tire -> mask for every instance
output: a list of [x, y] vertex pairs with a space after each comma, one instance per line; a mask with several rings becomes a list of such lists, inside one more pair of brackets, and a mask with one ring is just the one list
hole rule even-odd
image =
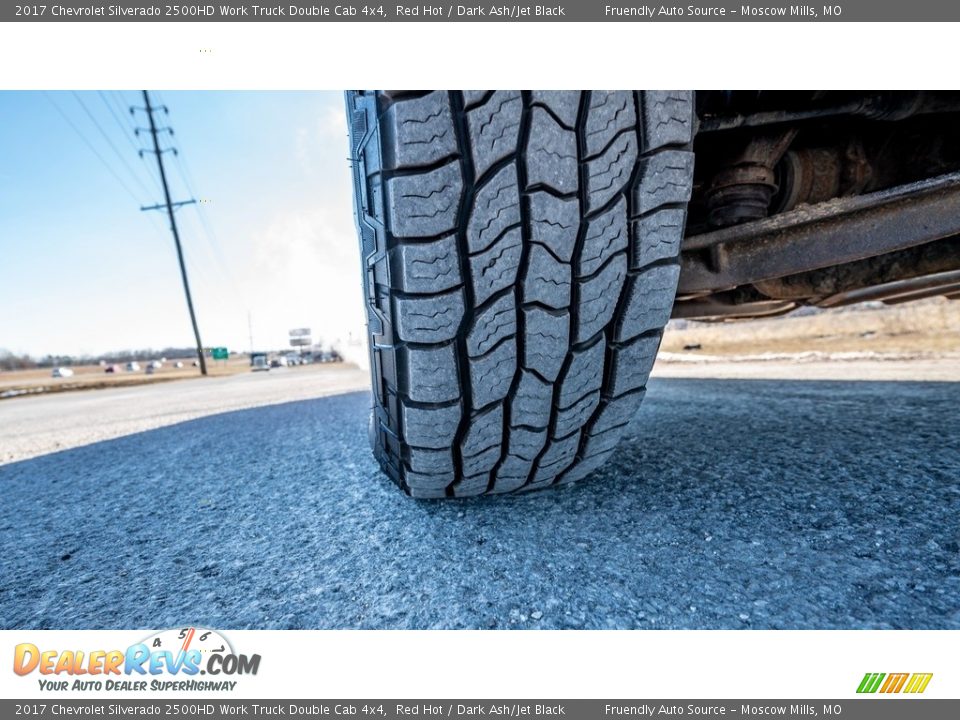
[[349, 91], [346, 97], [370, 342], [374, 405], [370, 425], [371, 444], [383, 470], [411, 496], [426, 498], [457, 497], [535, 489], [581, 479], [606, 461], [640, 404], [677, 288], [680, 246], [693, 179], [693, 100], [691, 92], [641, 92], [495, 91], [408, 93]]

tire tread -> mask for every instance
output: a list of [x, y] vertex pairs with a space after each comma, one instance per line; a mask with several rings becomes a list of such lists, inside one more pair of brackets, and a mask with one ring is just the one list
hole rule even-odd
[[355, 203], [363, 263], [374, 397], [370, 438], [380, 465], [408, 494], [426, 499], [532, 490], [577, 481], [603, 466], [640, 405], [677, 289], [680, 246], [693, 177], [693, 96], [681, 91], [505, 91], [435, 92], [414, 94], [350, 91], [346, 97], [351, 137]]

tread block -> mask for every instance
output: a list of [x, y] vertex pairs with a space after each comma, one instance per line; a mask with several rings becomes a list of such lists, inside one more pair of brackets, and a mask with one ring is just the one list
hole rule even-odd
[[508, 442], [508, 456], [516, 457], [531, 462], [537, 458], [547, 441], [547, 429], [534, 430], [527, 428], [514, 427], [510, 430]]
[[568, 313], [552, 314], [539, 307], [532, 307], [524, 310], [524, 353], [523, 364], [525, 368], [536, 370], [545, 380], [555, 381], [564, 362], [569, 346], [570, 318]]
[[390, 251], [390, 265], [395, 288], [407, 293], [434, 293], [452, 288], [461, 283], [457, 244], [455, 235], [450, 235], [431, 242], [398, 245]]
[[583, 479], [603, 466], [608, 460], [613, 453], [613, 450], [608, 450], [582, 459], [574, 466], [568, 469], [560, 478], [557, 482], [558, 485], [564, 485], [573, 483]]
[[472, 403], [474, 408], [481, 408], [491, 403], [504, 398], [508, 394], [516, 371], [517, 361], [516, 342], [515, 338], [510, 338], [483, 357], [471, 360], [469, 369], [472, 392]]
[[522, 253], [522, 235], [520, 227], [514, 227], [506, 232], [502, 237], [487, 250], [470, 257], [469, 262], [472, 286], [476, 303], [481, 304], [494, 294], [514, 284], [516, 280]]
[[553, 392], [552, 385], [543, 381], [531, 372], [521, 370], [520, 381], [511, 402], [511, 412], [510, 421], [513, 426], [522, 425], [544, 428], [548, 425], [551, 412]]
[[587, 435], [584, 442], [583, 452], [584, 456], [592, 456], [611, 451], [615, 448], [620, 441], [623, 431], [623, 427], [617, 427], [597, 433]]
[[650, 156], [641, 158], [639, 165], [639, 173], [634, 189], [634, 207], [637, 212], [643, 214], [666, 204], [687, 202], [691, 197], [694, 165], [694, 157], [692, 152], [681, 150], [665, 150]]
[[465, 476], [469, 476], [490, 472], [501, 457], [501, 444], [503, 436], [503, 404], [499, 403], [488, 410], [482, 412], [471, 419], [470, 426], [461, 443], [462, 471]]
[[615, 339], [621, 342], [651, 330], [662, 328], [669, 319], [672, 310], [680, 269], [679, 265], [657, 265], [646, 269], [630, 278], [627, 289], [628, 297], [626, 305], [617, 323]]
[[490, 473], [484, 473], [477, 475], [464, 477], [453, 486], [453, 493], [455, 497], [471, 497], [484, 494], [488, 488], [490, 480]]
[[452, 445], [461, 419], [461, 409], [459, 405], [454, 405], [443, 407], [426, 407], [412, 406], [402, 402], [402, 408], [404, 435], [408, 444], [414, 447], [433, 449], [449, 449]]
[[577, 268], [577, 273], [580, 277], [594, 274], [610, 257], [627, 247], [628, 238], [627, 231], [627, 206], [626, 199], [622, 197], [617, 203], [603, 213], [589, 220], [587, 226]]
[[[633, 420], [640, 406], [646, 391], [642, 388], [637, 390], [609, 400], [604, 400], [592, 421], [589, 432], [596, 433], [626, 424]], [[649, 358], [641, 355], [640, 362], [647, 362]]]
[[643, 119], [642, 128], [643, 151], [647, 152], [670, 144], [683, 145], [689, 144], [693, 138], [693, 120], [694, 112], [693, 93], [689, 91], [647, 91], [641, 94], [641, 102]]
[[508, 293], [501, 297], [477, 316], [473, 327], [468, 334], [466, 344], [468, 354], [471, 358], [482, 355], [490, 350], [506, 337], [516, 334], [516, 318], [515, 299], [513, 294]]
[[549, 108], [558, 119], [569, 129], [574, 129], [577, 123], [582, 93], [578, 91], [532, 91], [533, 102], [542, 104]]
[[501, 455], [501, 449], [499, 444], [487, 447], [475, 455], [471, 456], [463, 456], [462, 467], [463, 474], [468, 477], [474, 475], [478, 475], [483, 474], [487, 482], [484, 483], [485, 487], [489, 480], [491, 472], [499, 460]]
[[407, 465], [410, 471], [427, 474], [445, 474], [450, 477], [445, 484], [449, 484], [453, 479], [454, 473], [454, 461], [450, 449], [431, 449], [407, 447]]
[[494, 484], [490, 492], [494, 494], [512, 493], [520, 489], [526, 482], [532, 467], [532, 462], [525, 461], [510, 457], [496, 470]]
[[645, 387], [648, 378], [655, 361], [660, 341], [659, 333], [640, 337], [626, 345], [614, 348], [612, 354], [611, 378], [608, 390], [612, 395], [619, 396], [632, 390]]
[[491, 247], [504, 233], [509, 228], [519, 225], [521, 220], [519, 190], [515, 165], [512, 164], [503, 168], [477, 191], [467, 228], [467, 241], [470, 254], [483, 251]]
[[593, 277], [579, 282], [579, 309], [577, 319], [576, 342], [583, 342], [602, 330], [611, 319], [617, 306], [627, 269], [626, 255], [622, 253], [613, 258], [604, 268]]
[[523, 104], [520, 91], [497, 91], [483, 104], [467, 112], [468, 127], [473, 159], [475, 176], [479, 178], [493, 165], [516, 151], [518, 140]]
[[446, 341], [454, 338], [458, 332], [464, 312], [464, 301], [462, 288], [446, 294], [428, 297], [395, 297], [394, 302], [396, 309], [394, 316], [397, 332], [401, 339], [408, 342], [435, 343]]
[[584, 129], [587, 156], [592, 156], [601, 152], [619, 133], [636, 126], [636, 112], [633, 91], [595, 91], [590, 94]]
[[516, 491], [524, 485], [529, 477], [533, 466], [533, 461], [523, 459], [513, 455], [507, 455], [504, 461], [497, 469], [494, 474], [494, 484], [492, 492], [496, 494]]
[[452, 476], [442, 475], [432, 475], [407, 471], [404, 476], [404, 480], [406, 483], [411, 496], [420, 499], [441, 499], [446, 497], [446, 488], [452, 480]]
[[432, 171], [420, 174], [395, 177], [387, 181], [387, 205], [391, 231], [398, 237], [429, 237], [449, 232], [455, 228], [463, 189], [460, 167], [456, 160]]
[[482, 102], [489, 92], [488, 90], [466, 90], [462, 92], [464, 106], [468, 107], [472, 106]]
[[666, 208], [654, 212], [632, 223], [630, 269], [639, 269], [656, 261], [670, 259], [678, 255], [684, 232], [686, 220], [686, 210], [678, 208]]
[[569, 407], [558, 410], [553, 436], [558, 438], [563, 437], [583, 427], [590, 418], [600, 403], [600, 394], [599, 390], [582, 397], [582, 398]]
[[575, 133], [560, 126], [544, 108], [534, 107], [531, 112], [531, 123], [526, 158], [527, 187], [546, 186], [560, 193], [567, 194], [576, 192], [579, 188], [577, 139]]
[[541, 244], [548, 248], [558, 257], [566, 262], [570, 262], [575, 248], [580, 222], [580, 211], [578, 199], [562, 199], [545, 192], [540, 191], [529, 194], [530, 236], [531, 242]]
[[627, 133], [619, 135], [606, 150], [594, 159], [587, 162], [587, 210], [592, 211], [604, 205], [625, 188], [631, 177], [636, 163], [638, 152], [638, 141], [635, 133]]
[[413, 401], [441, 403], [451, 401], [460, 397], [459, 383], [454, 345], [449, 344], [441, 346], [424, 348], [405, 346], [398, 349], [401, 360], [398, 364], [398, 376], [399, 390]]
[[533, 490], [537, 487], [552, 483], [560, 473], [564, 470], [573, 462], [579, 447], [581, 433], [577, 432], [564, 438], [551, 440], [546, 450], [540, 458], [530, 484]]
[[397, 101], [388, 108], [380, 122], [382, 130], [388, 137], [384, 144], [384, 165], [390, 168], [413, 167], [432, 164], [445, 157], [456, 154], [458, 149], [449, 100], [448, 92], [436, 91], [422, 97]]
[[531, 244], [528, 256], [527, 269], [523, 285], [523, 302], [538, 302], [553, 308], [560, 309], [570, 306], [571, 288], [571, 269], [568, 264], [560, 262], [545, 248], [538, 244]]
[[567, 368], [562, 381], [558, 398], [558, 404], [560, 408], [565, 408], [570, 406], [589, 392], [600, 389], [603, 381], [603, 370], [606, 347], [605, 339], [601, 337], [588, 347], [571, 353], [571, 360]]

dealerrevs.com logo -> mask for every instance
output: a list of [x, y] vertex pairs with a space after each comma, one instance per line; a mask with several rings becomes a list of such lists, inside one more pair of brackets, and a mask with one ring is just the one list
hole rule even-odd
[[36, 674], [40, 689], [48, 691], [115, 691], [126, 692], [159, 691], [233, 691], [237, 684], [236, 676], [257, 675], [262, 656], [236, 653], [227, 639], [217, 631], [196, 627], [186, 627], [161, 631], [124, 649], [103, 650], [47, 649], [28, 642], [15, 645], [13, 669], [19, 677]]
[[888, 694], [919, 694], [924, 692], [933, 677], [932, 673], [868, 673], [864, 675], [857, 689], [857, 694], [871, 694], [875, 693]]

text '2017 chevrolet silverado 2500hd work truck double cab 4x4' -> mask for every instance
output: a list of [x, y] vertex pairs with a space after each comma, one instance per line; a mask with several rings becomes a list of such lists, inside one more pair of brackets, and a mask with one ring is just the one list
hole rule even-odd
[[894, 302], [960, 292], [960, 94], [936, 92], [559, 91], [349, 91], [346, 98], [370, 343], [374, 404], [369, 430], [374, 451], [385, 472], [414, 497], [455, 497], [536, 489], [581, 479], [604, 463], [640, 405], [665, 325], [671, 317], [710, 320], [763, 317], [786, 313], [800, 306], [834, 307], [866, 300]]

